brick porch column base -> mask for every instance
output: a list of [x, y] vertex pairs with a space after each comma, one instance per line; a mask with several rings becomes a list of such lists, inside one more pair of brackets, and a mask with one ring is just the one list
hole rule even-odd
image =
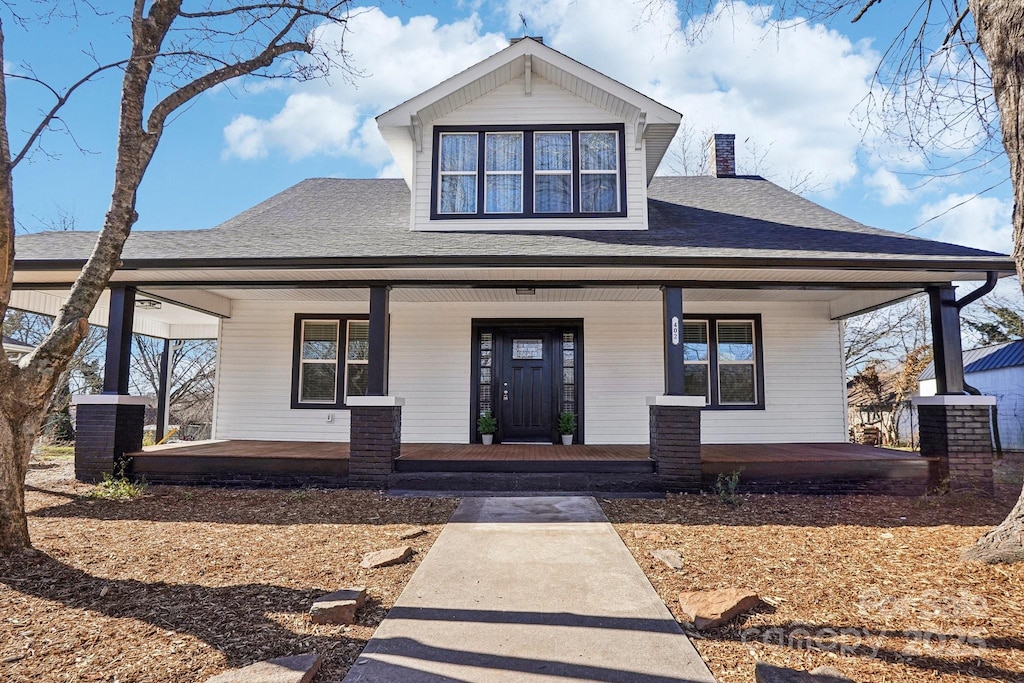
[[394, 468], [394, 460], [400, 456], [401, 446], [401, 416], [403, 399], [386, 396], [372, 397], [352, 397], [348, 399], [350, 418], [349, 486], [353, 488], [383, 489], [387, 487], [389, 477]]
[[993, 451], [991, 438], [990, 407], [995, 404], [995, 397], [958, 395], [950, 396], [916, 397], [912, 402], [918, 408], [921, 451], [922, 456], [938, 458], [940, 462], [938, 487], [948, 482], [949, 489], [954, 492], [992, 493], [994, 489], [993, 474]]
[[650, 445], [651, 455], [666, 491], [679, 492], [699, 492], [701, 484], [701, 450], [700, 423], [701, 409], [705, 403], [703, 397], [658, 396], [647, 398], [650, 409]]
[[76, 407], [75, 478], [84, 482], [100, 482], [104, 474], [116, 475], [130, 473], [130, 465], [125, 458], [125, 453], [139, 451], [142, 447], [146, 400], [144, 397], [102, 394], [74, 396], [71, 401]]

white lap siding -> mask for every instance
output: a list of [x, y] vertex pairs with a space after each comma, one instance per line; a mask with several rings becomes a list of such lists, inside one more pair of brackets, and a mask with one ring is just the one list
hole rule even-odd
[[[587, 444], [645, 444], [649, 437], [647, 396], [663, 393], [661, 302], [586, 302], [450, 303], [391, 303], [390, 394], [406, 399], [403, 411], [403, 441], [411, 443], [468, 443], [472, 415], [470, 404], [472, 320], [489, 318], [512, 319], [525, 318], [584, 319], [584, 423]], [[822, 441], [845, 441], [845, 402], [838, 323], [828, 320], [826, 304], [717, 302], [686, 305], [686, 315], [725, 313], [761, 313], [764, 339], [766, 410], [705, 411], [702, 419], [704, 443]], [[223, 321], [218, 377], [216, 437], [227, 439], [347, 441], [350, 432], [347, 410], [290, 409], [294, 320], [295, 313], [366, 314], [366, 303], [235, 301], [231, 318]]]

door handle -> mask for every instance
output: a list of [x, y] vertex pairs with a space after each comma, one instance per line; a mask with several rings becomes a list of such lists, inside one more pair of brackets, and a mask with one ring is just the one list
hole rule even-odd
[[503, 391], [503, 400], [508, 401], [509, 399], [509, 392], [507, 389]]

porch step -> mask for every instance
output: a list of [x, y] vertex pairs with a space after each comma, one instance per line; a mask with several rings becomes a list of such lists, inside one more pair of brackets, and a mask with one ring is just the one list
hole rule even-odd
[[416, 472], [400, 471], [392, 474], [389, 479], [389, 489], [411, 492], [419, 491], [533, 492], [541, 491], [550, 492], [633, 493], [641, 494], [662, 493], [664, 488], [658, 475], [649, 471], [645, 473], [583, 472], [428, 472]]
[[624, 474], [648, 474], [655, 472], [655, 464], [653, 460], [583, 460], [571, 461], [541, 460], [437, 460], [417, 458], [413, 459], [399, 458], [395, 462], [395, 471], [404, 473], [421, 472], [478, 473], [529, 473], [542, 474], [593, 473]]

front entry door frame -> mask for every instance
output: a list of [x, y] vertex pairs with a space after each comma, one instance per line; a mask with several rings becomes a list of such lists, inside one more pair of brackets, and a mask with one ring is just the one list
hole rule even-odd
[[[543, 440], [557, 443], [559, 438], [557, 431], [557, 418], [562, 406], [563, 374], [562, 333], [570, 332], [574, 333], [574, 348], [575, 410], [577, 417], [577, 427], [574, 443], [584, 443], [584, 352], [582, 319], [475, 319], [472, 323], [472, 346], [470, 428], [471, 443], [479, 442], [480, 436], [476, 425], [480, 403], [481, 392], [490, 390], [492, 409], [498, 424], [496, 439], [499, 443], [506, 439], [507, 417], [503, 413], [503, 384], [510, 373], [511, 349], [507, 347], [513, 335], [529, 335], [543, 332], [550, 334], [550, 343], [545, 344], [544, 354], [551, 357], [550, 413], [552, 421], [549, 434]], [[481, 333], [490, 333], [492, 337], [491, 385], [481, 384]]]

